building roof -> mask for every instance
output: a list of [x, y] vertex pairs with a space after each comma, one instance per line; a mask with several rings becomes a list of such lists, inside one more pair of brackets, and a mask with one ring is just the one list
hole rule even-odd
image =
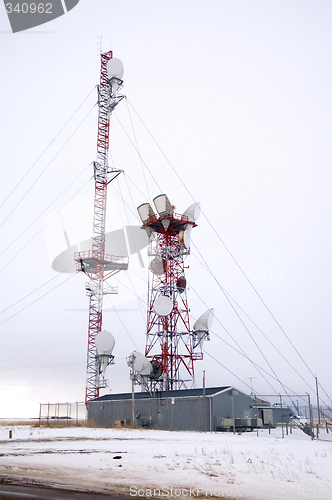
[[263, 399], [258, 397], [259, 396], [254, 395], [253, 398], [253, 405], [264, 406], [271, 406], [271, 403]]
[[[160, 398], [179, 398], [186, 397], [203, 396], [203, 388], [196, 389], [190, 389], [176, 390], [164, 391], [151, 394], [148, 392], [135, 392], [135, 399], [139, 399]], [[123, 393], [121, 394], [107, 394], [93, 400], [91, 401], [107, 401], [125, 400], [133, 398], [131, 393]], [[226, 390], [231, 388], [233, 386], [222, 386], [224, 387], [205, 388], [205, 396], [212, 396], [218, 393]]]

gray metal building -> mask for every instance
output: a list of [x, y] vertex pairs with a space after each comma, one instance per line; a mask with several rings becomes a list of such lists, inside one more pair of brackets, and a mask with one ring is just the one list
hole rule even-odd
[[[230, 386], [224, 387], [206, 388], [203, 395], [203, 389], [182, 390], [159, 392], [154, 394], [146, 393], [135, 393], [135, 424], [155, 429], [202, 431], [232, 430], [234, 416], [237, 429], [249, 430], [257, 426], [261, 427], [264, 423], [260, 418], [256, 421], [257, 408], [254, 408], [252, 397]], [[108, 394], [88, 402], [88, 419], [95, 421], [98, 426], [111, 427], [125, 425], [131, 425], [132, 407], [131, 393], [123, 394]]]

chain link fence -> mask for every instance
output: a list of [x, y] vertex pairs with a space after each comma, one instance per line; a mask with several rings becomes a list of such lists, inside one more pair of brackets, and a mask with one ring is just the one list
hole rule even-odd
[[74, 426], [85, 425], [87, 421], [87, 410], [84, 402], [68, 402], [64, 403], [40, 403], [39, 420], [39, 425], [58, 426]]

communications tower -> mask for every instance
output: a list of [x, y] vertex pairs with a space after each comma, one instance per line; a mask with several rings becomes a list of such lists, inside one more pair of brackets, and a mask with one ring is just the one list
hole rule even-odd
[[118, 92], [122, 89], [123, 66], [121, 61], [113, 57], [112, 51], [101, 54], [101, 60], [100, 83], [98, 87], [98, 122], [97, 145], [97, 160], [93, 162], [95, 187], [92, 250], [84, 252], [75, 253], [74, 258], [77, 263], [77, 270], [84, 272], [89, 278], [89, 282], [85, 285], [89, 301], [89, 316], [87, 357], [86, 402], [99, 396], [99, 389], [107, 386], [107, 382], [104, 378], [105, 364], [112, 361], [112, 338], [104, 340], [103, 336], [99, 336], [102, 348], [98, 350], [95, 343], [96, 336], [102, 331], [102, 317], [103, 295], [110, 293], [117, 293], [117, 289], [109, 285], [106, 280], [119, 271], [128, 269], [128, 257], [114, 257], [105, 253], [105, 233], [106, 217], [107, 187], [122, 171], [108, 167], [110, 116], [117, 105], [125, 97]]
[[203, 359], [203, 354], [200, 348], [209, 333], [209, 327], [213, 318], [213, 310], [208, 310], [196, 322], [192, 331], [190, 327], [189, 308], [187, 298], [187, 284], [185, 274], [185, 258], [190, 254], [190, 234], [200, 213], [199, 204], [193, 204], [182, 214], [175, 213], [174, 208], [165, 194], [161, 194], [153, 200], [157, 212], [157, 216], [148, 202], [138, 206], [138, 212], [143, 223], [142, 228], [146, 230], [150, 240], [148, 253], [150, 258], [149, 271], [147, 326], [145, 357], [151, 364], [151, 373], [145, 379], [146, 388], [151, 391], [162, 391], [193, 387], [194, 383], [194, 361]]

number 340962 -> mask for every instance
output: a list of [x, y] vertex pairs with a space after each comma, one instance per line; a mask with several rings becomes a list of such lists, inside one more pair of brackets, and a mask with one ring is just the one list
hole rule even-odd
[[52, 12], [52, 3], [34, 3], [31, 2], [27, 3], [21, 3], [23, 4], [17, 3], [16, 5], [11, 3], [6, 3], [6, 9], [7, 13], [11, 14], [12, 13], [20, 13], [20, 12], [24, 14], [29, 13], [33, 14], [36, 13], [47, 13], [51, 14]]

